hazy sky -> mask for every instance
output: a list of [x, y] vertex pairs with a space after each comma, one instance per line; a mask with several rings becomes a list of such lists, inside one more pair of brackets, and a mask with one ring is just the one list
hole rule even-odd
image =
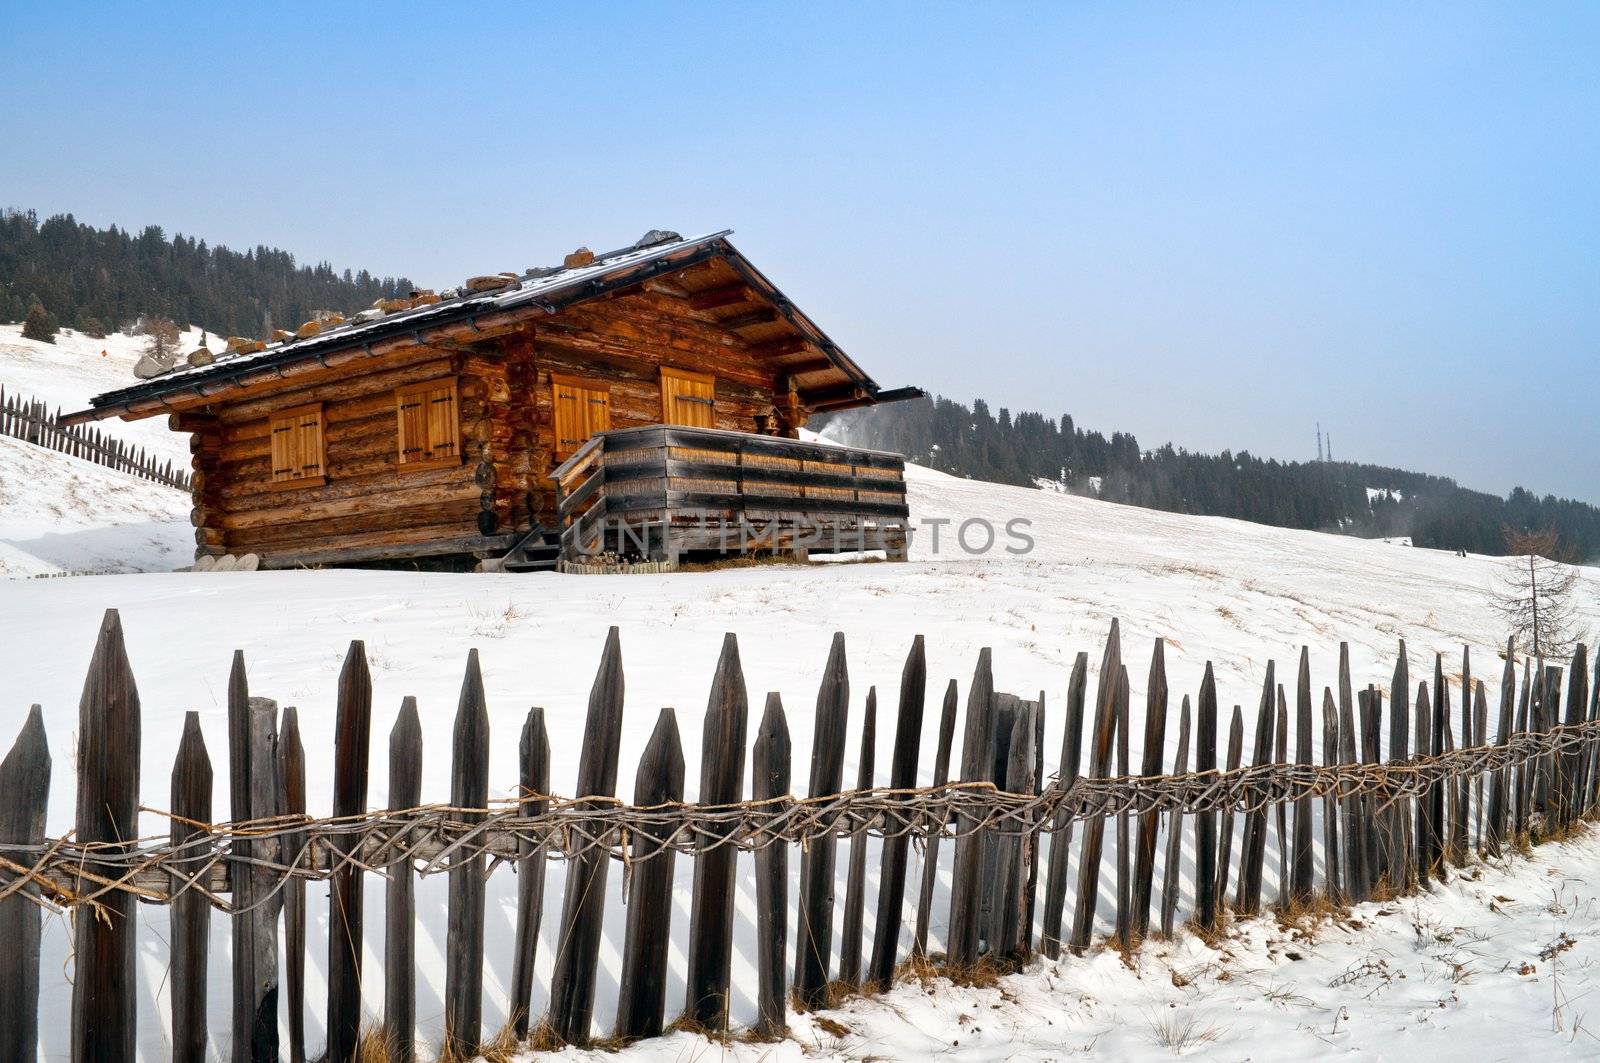
[[0, 86], [0, 203], [135, 228], [152, 223], [237, 247], [266, 242], [314, 259], [448, 286], [469, 274], [552, 263], [577, 245], [612, 249], [657, 226], [687, 233], [732, 227], [735, 242], [879, 380], [1135, 432], [1143, 443], [1311, 458], [1320, 419], [1338, 456], [1435, 472], [1495, 492], [1513, 485], [1600, 501], [1595, 419], [1600, 321], [1600, 5], [1047, 5], [471, 5], [434, 7], [317, 5], [8, 5]]

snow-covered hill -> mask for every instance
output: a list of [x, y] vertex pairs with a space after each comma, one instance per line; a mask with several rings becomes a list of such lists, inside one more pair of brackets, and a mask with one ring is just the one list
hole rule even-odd
[[[193, 560], [193, 533], [188, 520], [190, 501], [184, 492], [7, 437], [0, 437], [0, 579], [65, 573], [169, 571]], [[45, 402], [51, 411], [84, 409], [89, 396], [133, 381], [132, 367], [145, 340], [119, 333], [100, 339], [62, 332], [52, 344], [21, 338], [18, 325], [0, 325], [0, 387], [7, 393]], [[190, 461], [187, 434], [173, 433], [160, 417], [134, 422], [112, 421], [100, 429], [184, 470]], [[186, 349], [198, 346], [200, 333], [193, 329], [184, 338]]]
[[[1386, 683], [1398, 638], [1407, 639], [1417, 669], [1444, 651], [1452, 673], [1469, 643], [1481, 674], [1494, 679], [1502, 633], [1488, 595], [1499, 561], [1334, 536], [1135, 509], [1074, 496], [980, 483], [909, 469], [912, 517], [923, 524], [909, 563], [781, 566], [659, 576], [457, 575], [334, 571], [81, 577], [0, 583], [0, 744], [8, 743], [30, 701], [43, 704], [55, 759], [50, 830], [70, 829], [77, 700], [101, 611], [120, 608], [142, 702], [146, 801], [158, 806], [186, 710], [199, 709], [214, 763], [227, 747], [223, 702], [230, 651], [245, 650], [253, 692], [300, 706], [312, 810], [329, 809], [335, 677], [350, 639], [364, 639], [374, 678], [374, 736], [387, 735], [403, 695], [418, 696], [425, 727], [425, 801], [446, 796], [451, 716], [468, 648], [481, 650], [492, 722], [491, 777], [503, 796], [516, 779], [515, 739], [529, 705], [547, 706], [557, 791], [571, 792], [587, 694], [607, 627], [620, 626], [629, 693], [622, 759], [623, 797], [659, 705], [677, 706], [690, 759], [722, 632], [737, 632], [753, 705], [767, 689], [783, 693], [800, 765], [810, 753], [812, 703], [832, 632], [846, 633], [852, 686], [851, 758], [867, 686], [890, 704], [912, 635], [927, 636], [931, 693], [955, 677], [964, 690], [981, 647], [993, 647], [997, 689], [1048, 698], [1047, 770], [1061, 744], [1060, 702], [1074, 654], [1098, 651], [1111, 617], [1121, 617], [1133, 689], [1135, 759], [1149, 645], [1163, 637], [1174, 695], [1195, 692], [1206, 660], [1215, 661], [1223, 706], [1253, 705], [1267, 660], [1286, 665], [1308, 644], [1316, 684], [1332, 682], [1339, 641], [1349, 641], [1358, 682]], [[1037, 968], [994, 990], [946, 991], [930, 998], [914, 985], [832, 1016], [849, 1034], [798, 1018], [794, 1043], [727, 1049], [737, 1058], [1057, 1058], [1094, 1051], [1117, 1057], [1164, 1055], [1162, 1028], [1194, 1020], [1192, 1052], [1225, 1058], [1294, 1059], [1348, 1050], [1440, 1056], [1466, 1038], [1489, 1059], [1536, 1044], [1543, 1055], [1590, 1056], [1594, 1039], [1576, 1025], [1600, 979], [1600, 851], [1581, 841], [1519, 869], [1461, 880], [1437, 897], [1363, 909], [1355, 921], [1307, 942], [1268, 921], [1239, 926], [1216, 948], [1190, 937], [1149, 948], [1133, 969], [1111, 955]], [[183, 495], [166, 514], [56, 461], [31, 461], [23, 478], [11, 449], [0, 449], [0, 498], [21, 532], [0, 532], [0, 561], [49, 558], [58, 543], [92, 544], [95, 554], [158, 569], [188, 560]], [[96, 363], [68, 343], [45, 353], [0, 346], [0, 381], [70, 406], [106, 384]], [[419, 1038], [437, 1044], [443, 988], [444, 886], [432, 878], [419, 890]], [[166, 913], [144, 907], [140, 1019], [145, 1059], [165, 1058]], [[504, 868], [492, 877], [485, 1022], [504, 1020], [515, 884]], [[47, 934], [45, 1002], [50, 1058], [64, 1057], [70, 984], [65, 923], [52, 921]], [[732, 1013], [740, 1021], [753, 1013], [754, 899], [742, 883]], [[367, 1004], [381, 1015], [381, 889], [368, 894]], [[608, 921], [597, 1015], [609, 1023], [620, 963], [621, 919]], [[312, 889], [310, 1001], [323, 999], [320, 908], [326, 891]], [[689, 874], [680, 870], [671, 1000], [680, 1000]], [[633, 1053], [693, 1059], [725, 1051], [681, 1034]], [[963, 522], [982, 518], [1000, 531], [992, 552], [969, 554], [957, 537]], [[225, 1040], [228, 1018], [226, 962], [213, 963], [212, 1033]], [[548, 906], [534, 997], [542, 1009], [559, 903]], [[1596, 572], [1583, 570], [1586, 617], [1600, 628]], [[1577, 943], [1553, 961], [1537, 953], [1559, 931]], [[387, 790], [380, 744], [369, 799], [382, 803]], [[1034, 541], [1029, 552], [1007, 553], [1009, 521]], [[923, 778], [931, 768], [935, 726], [924, 727]], [[226, 921], [215, 920], [214, 957], [226, 957]], [[564, 879], [553, 866], [548, 896], [559, 897]], [[321, 1044], [320, 1020], [312, 1009], [310, 1042]], [[218, 772], [217, 809], [226, 809], [224, 773]], [[620, 876], [611, 876], [611, 904], [620, 905]]]

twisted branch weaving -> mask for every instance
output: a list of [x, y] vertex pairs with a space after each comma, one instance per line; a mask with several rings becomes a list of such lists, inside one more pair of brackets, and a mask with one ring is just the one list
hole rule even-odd
[[[1374, 798], [1383, 807], [1428, 793], [1435, 785], [1590, 752], [1600, 741], [1600, 720], [1533, 733], [1516, 733], [1496, 746], [1476, 746], [1399, 762], [1323, 766], [1281, 763], [1179, 775], [1079, 778], [1064, 788], [1058, 779], [1037, 795], [1006, 793], [987, 781], [897, 790], [882, 788], [811, 798], [792, 797], [718, 805], [675, 804], [639, 808], [617, 800], [530, 794], [491, 802], [486, 810], [433, 805], [340, 818], [281, 817], [237, 823], [192, 824], [205, 832], [175, 846], [162, 834], [123, 843], [79, 843], [66, 836], [37, 846], [0, 845], [0, 899], [19, 893], [52, 910], [95, 906], [110, 891], [126, 891], [149, 903], [165, 904], [188, 890], [202, 891], [218, 909], [235, 910], [222, 895], [229, 892], [230, 868], [252, 866], [273, 871], [277, 883], [255, 906], [274, 905], [290, 879], [321, 880], [348, 866], [380, 875], [396, 864], [423, 876], [445, 872], [479, 854], [502, 862], [533, 857], [571, 860], [599, 847], [628, 867], [663, 852], [695, 854], [726, 846], [750, 852], [775, 844], [807, 846], [816, 839], [863, 831], [876, 837], [958, 837], [978, 831], [1003, 836], [1051, 833], [1079, 820], [1154, 812], [1252, 812], [1304, 798]], [[523, 816], [517, 806], [528, 799], [548, 799], [548, 810]], [[255, 842], [250, 857], [233, 852], [234, 839]]]

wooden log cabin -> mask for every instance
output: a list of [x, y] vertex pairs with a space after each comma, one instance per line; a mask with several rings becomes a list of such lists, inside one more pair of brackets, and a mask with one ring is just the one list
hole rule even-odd
[[[228, 351], [96, 397], [68, 421], [165, 416], [172, 430], [191, 433], [196, 559], [254, 553], [264, 567], [377, 564], [530, 568], [593, 557], [663, 560], [694, 551], [878, 549], [903, 557], [907, 514], [900, 456], [801, 442], [798, 432], [813, 413], [915, 397], [916, 388], [882, 389], [719, 233], [689, 239], [654, 230], [632, 246], [598, 256], [580, 248], [559, 267], [473, 278], [459, 289], [386, 302], [347, 321], [313, 322], [270, 343], [230, 339]], [[767, 534], [751, 543], [736, 533], [742, 524]]]

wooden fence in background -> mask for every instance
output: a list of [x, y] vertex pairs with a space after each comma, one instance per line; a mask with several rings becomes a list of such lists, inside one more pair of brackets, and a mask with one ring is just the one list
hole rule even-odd
[[109, 436], [94, 428], [83, 426], [67, 426], [60, 423], [60, 409], [52, 415], [42, 402], [6, 393], [0, 388], [0, 435], [10, 436], [43, 447], [185, 491], [189, 490], [190, 473], [175, 466], [170, 459], [164, 462], [144, 450]]
[[[672, 1015], [708, 1032], [727, 1030], [735, 898], [741, 853], [752, 853], [757, 914], [757, 1036], [781, 1036], [788, 1011], [886, 987], [907, 960], [938, 964], [951, 977], [1089, 949], [1095, 934], [1108, 829], [1116, 831], [1112, 948], [1175, 932], [1178, 917], [1204, 932], [1272, 905], [1290, 913], [1423, 889], [1461, 863], [1562, 833], [1595, 810], [1600, 781], [1600, 675], [1592, 688], [1582, 646], [1567, 667], [1527, 659], [1521, 673], [1508, 646], [1495, 723], [1465, 651], [1457, 678], [1438, 657], [1413, 694], [1403, 642], [1389, 686], [1355, 689], [1343, 645], [1336, 682], [1316, 702], [1306, 650], [1287, 692], [1269, 663], [1259, 696], [1250, 765], [1244, 763], [1244, 712], [1235, 705], [1219, 760], [1220, 703], [1210, 664], [1195, 695], [1180, 698], [1174, 754], [1163, 644], [1156, 641], [1148, 678], [1141, 759], [1130, 764], [1130, 684], [1115, 623], [1093, 682], [1087, 654], [1078, 654], [1066, 684], [1060, 773], [1044, 778], [1045, 699], [997, 693], [986, 649], [968, 688], [956, 780], [950, 780], [960, 696], [953, 680], [942, 694], [931, 784], [918, 786], [928, 671], [922, 638], [913, 641], [892, 706], [893, 740], [879, 742], [877, 689], [866, 695], [853, 789], [843, 780], [851, 699], [843, 635], [835, 635], [817, 696], [806, 796], [792, 795], [791, 741], [780, 695], [768, 694], [753, 734], [736, 639], [726, 636], [702, 721], [697, 802], [685, 804], [685, 760], [674, 710], [662, 709], [636, 770], [632, 804], [617, 800], [624, 692], [620, 641], [612, 629], [592, 688], [572, 799], [549, 794], [551, 754], [542, 708], [531, 709], [521, 730], [517, 797], [488, 800], [489, 719], [475, 650], [468, 659], [453, 729], [449, 795], [421, 793], [422, 732], [414, 699], [406, 698], [388, 741], [388, 808], [374, 810], [368, 791], [372, 693], [362, 642], [351, 643], [338, 682], [331, 817], [307, 816], [304, 754], [294, 711], [250, 695], [243, 656], [235, 653], [228, 692], [228, 822], [212, 815], [213, 769], [195, 712], [187, 715], [170, 781], [170, 835], [138, 838], [140, 703], [114, 610], [103, 621], [78, 712], [76, 832], [49, 840], [44, 829], [51, 762], [41, 710], [34, 706], [0, 772], [0, 1059], [32, 1058], [37, 1046], [40, 931], [45, 909], [70, 909], [75, 936], [71, 1036], [76, 1060], [131, 1060], [135, 1042], [135, 905], [169, 906], [171, 1049], [176, 1060], [204, 1059], [209, 925], [214, 909], [231, 919], [232, 1028], [215, 1032], [237, 1060], [306, 1059], [306, 882], [329, 881], [327, 1059], [354, 1059], [363, 1036], [384, 1036], [391, 1059], [415, 1058], [415, 877], [448, 875], [443, 1054], [462, 1059], [483, 1043], [485, 895], [490, 858], [518, 875], [510, 1034], [543, 1045], [589, 1043], [602, 1028], [621, 1041], [658, 1035]], [[595, 999], [608, 873], [623, 862], [626, 914], [617, 1013], [597, 1017]], [[375, 875], [384, 891], [382, 1030], [362, 1033], [363, 889]], [[550, 860], [567, 864], [547, 1013], [530, 1023], [534, 964]], [[693, 859], [685, 999], [666, 1000], [676, 855]], [[942, 956], [928, 946], [943, 841], [952, 841], [948, 927]], [[838, 840], [849, 840], [839, 941], [833, 939]], [[875, 904], [867, 897], [867, 836], [881, 839]], [[1179, 870], [1185, 839], [1192, 839], [1195, 884], [1185, 891]], [[887, 751], [889, 787], [873, 787], [877, 750]], [[1282, 856], [1274, 885], [1265, 859], [1273, 830]], [[799, 849], [798, 895], [790, 896], [790, 849]], [[912, 842], [923, 851], [920, 875], [910, 874]]]

